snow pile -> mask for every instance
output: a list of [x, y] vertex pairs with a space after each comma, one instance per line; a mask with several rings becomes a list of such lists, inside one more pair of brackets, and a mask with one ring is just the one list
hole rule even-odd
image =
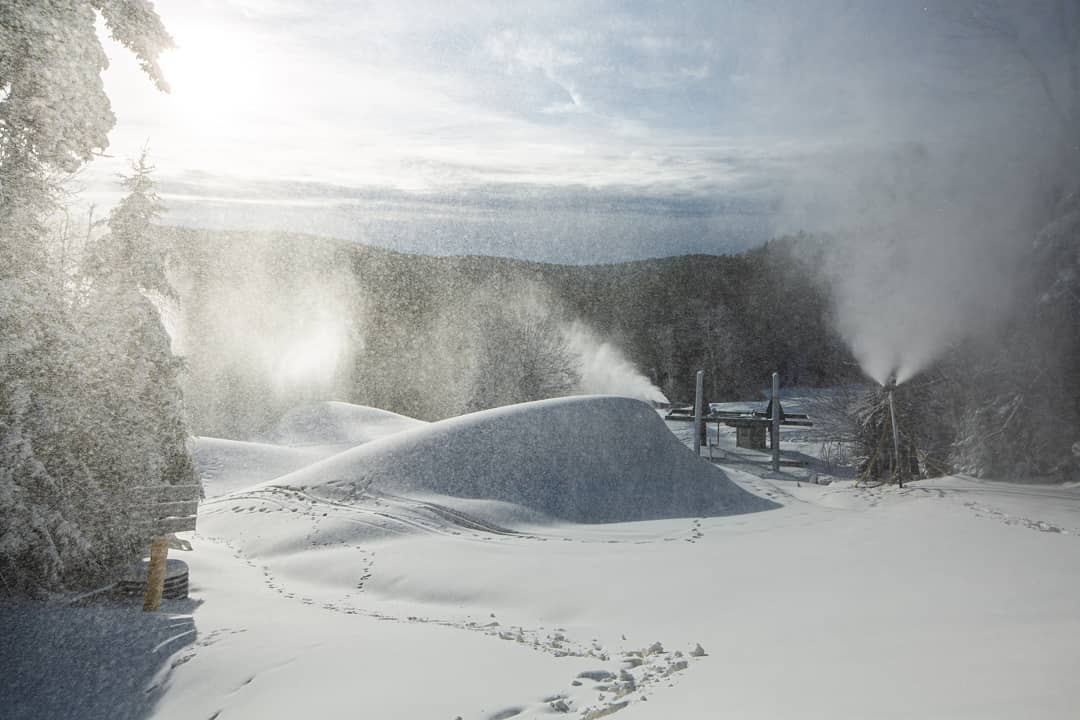
[[721, 471], [693, 454], [675, 438], [648, 404], [633, 399], [603, 396], [584, 396], [526, 403], [479, 412], [422, 426], [336, 455], [275, 480], [272, 485], [303, 489], [307, 493], [334, 499], [353, 499], [365, 492], [451, 495], [460, 498], [480, 498], [512, 503], [558, 519], [587, 523], [733, 514], [768, 509], [774, 505], [739, 488]]
[[243, 489], [304, 467], [339, 451], [335, 446], [294, 447], [207, 437], [198, 437], [191, 440], [191, 451], [207, 498]]
[[425, 425], [424, 421], [418, 420], [380, 409], [340, 402], [328, 401], [298, 407], [286, 413], [266, 436], [268, 442], [290, 445], [357, 445], [406, 430]]
[[301, 406], [288, 411], [267, 434], [266, 442], [250, 442], [207, 437], [194, 438], [191, 442], [191, 450], [207, 497], [214, 497], [250, 487], [297, 470], [349, 448], [402, 431], [426, 425], [424, 422], [379, 409], [340, 402], [321, 402]]

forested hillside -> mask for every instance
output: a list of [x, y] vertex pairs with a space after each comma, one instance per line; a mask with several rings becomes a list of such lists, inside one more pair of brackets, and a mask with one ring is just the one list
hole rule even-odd
[[[831, 325], [827, 288], [819, 281], [820, 245], [810, 237], [785, 238], [744, 254], [728, 256], [685, 256], [611, 265], [563, 266], [492, 257], [427, 257], [311, 237], [216, 232], [163, 228], [178, 250], [184, 342], [189, 365], [187, 400], [197, 432], [241, 437], [256, 433], [298, 394], [318, 392], [430, 420], [485, 407], [565, 393], [574, 388], [574, 343], [609, 345], [674, 402], [690, 398], [695, 370], [706, 369], [706, 393], [714, 401], [754, 395], [775, 368], [792, 384], [829, 384], [857, 378], [859, 373]], [[261, 359], [250, 343], [236, 343], [237, 335], [279, 333], [284, 325], [308, 326], [302, 318], [321, 318], [339, 335], [339, 356], [312, 368], [311, 382], [287, 389], [274, 380], [274, 359]], [[535, 373], [556, 381], [550, 386], [528, 387], [528, 371], [503, 379], [527, 360], [540, 361]], [[318, 343], [318, 332], [296, 330], [300, 345]], [[239, 297], [256, 298], [255, 304], [238, 302]]]

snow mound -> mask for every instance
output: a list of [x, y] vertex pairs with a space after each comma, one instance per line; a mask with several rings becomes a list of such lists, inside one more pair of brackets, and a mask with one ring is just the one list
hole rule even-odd
[[585, 396], [533, 402], [484, 411], [425, 425], [345, 451], [272, 481], [273, 486], [296, 488], [335, 500], [353, 500], [366, 493], [432, 494], [508, 502], [557, 519], [586, 523], [732, 514], [770, 509], [775, 505], [736, 486], [722, 471], [692, 453], [675, 438], [649, 404], [624, 397]]
[[423, 421], [376, 408], [333, 401], [328, 401], [298, 407], [288, 411], [265, 436], [267, 442], [289, 445], [357, 445], [428, 424]]
[[207, 497], [213, 497], [245, 488], [297, 470], [337, 452], [335, 447], [294, 447], [207, 437], [195, 437], [190, 442], [192, 455]]

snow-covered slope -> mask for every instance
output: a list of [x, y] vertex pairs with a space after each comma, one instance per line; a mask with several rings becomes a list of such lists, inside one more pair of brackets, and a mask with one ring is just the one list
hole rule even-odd
[[211, 497], [242, 489], [304, 467], [338, 451], [333, 447], [291, 447], [265, 443], [249, 442], [207, 437], [199, 437], [191, 440], [191, 448], [197, 470], [203, 483], [206, 496]]
[[[629, 400], [589, 398], [517, 406], [408, 429], [262, 483], [203, 501], [192, 553], [173, 553], [191, 566], [191, 601], [168, 601], [162, 614], [142, 613], [140, 605], [51, 609], [47, 614], [0, 606], [0, 634], [12, 648], [0, 656], [0, 713], [6, 718], [242, 718], [351, 717], [499, 719], [554, 718], [716, 718], [1065, 718], [1078, 708], [1080, 549], [1080, 489], [1015, 485], [946, 477], [901, 488], [799, 483], [795, 467], [766, 478], [729, 467], [715, 470], [655, 431], [659, 416]], [[219, 487], [238, 487], [254, 474], [271, 474], [327, 446], [284, 447], [213, 442], [208, 450], [232, 459], [219, 467]], [[636, 522], [566, 522], [567, 507], [595, 521], [630, 515]]]
[[266, 435], [264, 441], [289, 445], [358, 445], [409, 429], [424, 426], [425, 422], [380, 409], [340, 402], [328, 401], [301, 406], [286, 413]]
[[431, 493], [512, 503], [558, 519], [587, 523], [730, 514], [768, 509], [774, 505], [743, 490], [729, 481], [720, 469], [686, 451], [648, 404], [636, 400], [605, 396], [583, 396], [533, 402], [480, 412], [427, 425], [349, 450], [272, 481], [274, 486], [300, 488], [324, 498], [349, 499], [364, 491], [399, 494]]
[[192, 438], [191, 449], [208, 498], [245, 488], [291, 472], [355, 446], [410, 429], [425, 426], [425, 422], [375, 408], [332, 401], [304, 405], [288, 411], [267, 434], [264, 442], [250, 442], [207, 437]]

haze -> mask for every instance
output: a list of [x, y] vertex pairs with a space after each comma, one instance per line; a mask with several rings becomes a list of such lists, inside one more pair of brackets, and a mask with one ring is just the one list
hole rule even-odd
[[174, 92], [163, 96], [143, 81], [133, 60], [111, 45], [106, 85], [119, 120], [106, 158], [88, 168], [82, 179], [103, 203], [114, 190], [111, 174], [149, 141], [172, 222], [211, 227], [292, 230], [352, 239], [402, 250], [440, 254], [495, 254], [561, 262], [612, 261], [696, 252], [721, 253], [753, 246], [791, 225], [781, 211], [793, 176], [850, 152], [884, 154], [911, 142], [962, 141], [995, 130], [1037, 137], [1046, 122], [1038, 89], [997, 45], [973, 37], [958, 42], [948, 3], [872, 2], [696, 2], [650, 7], [629, 3], [545, 3], [542, 14], [523, 4], [442, 3], [198, 2], [163, 0], [156, 6], [179, 46], [162, 60]]

